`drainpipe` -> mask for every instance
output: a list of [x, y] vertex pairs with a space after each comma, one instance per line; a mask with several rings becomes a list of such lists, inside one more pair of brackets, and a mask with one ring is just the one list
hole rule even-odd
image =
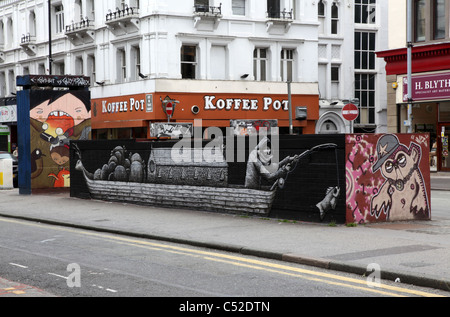
[[49, 41], [49, 75], [52, 75], [52, 61], [53, 63], [52, 56], [52, 43], [51, 24], [51, 0], [48, 0], [48, 23]]
[[288, 91], [288, 102], [289, 120], [289, 134], [292, 135], [293, 133], [293, 127], [292, 110], [291, 92], [291, 81], [289, 80], [287, 81]]
[[412, 40], [412, 0], [408, 0], [407, 3], [407, 70], [408, 90], [407, 94], [408, 102], [408, 106], [407, 111], [409, 128], [408, 126], [408, 133], [412, 133], [412, 73], [412, 45], [413, 47]]

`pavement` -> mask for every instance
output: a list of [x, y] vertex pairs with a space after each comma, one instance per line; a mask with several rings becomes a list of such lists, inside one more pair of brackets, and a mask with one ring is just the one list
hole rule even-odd
[[[450, 291], [450, 206], [450, 173], [431, 173], [431, 198], [432, 220], [377, 223], [353, 226], [311, 223], [278, 219], [272, 219], [187, 210], [161, 208], [74, 198], [66, 192], [20, 195], [17, 189], [9, 190], [0, 190], [0, 217], [15, 218], [78, 228], [184, 244], [314, 266], [344, 272], [366, 275], [368, 266], [375, 264], [381, 269], [381, 278], [393, 281], [397, 279], [404, 283]], [[0, 279], [0, 296], [52, 296], [42, 291], [9, 281]], [[25, 289], [25, 293], [19, 293]]]

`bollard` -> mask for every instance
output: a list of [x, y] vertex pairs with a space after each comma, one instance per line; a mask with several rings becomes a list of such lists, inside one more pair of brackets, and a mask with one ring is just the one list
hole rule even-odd
[[13, 189], [13, 160], [9, 159], [1, 159], [0, 162], [0, 190], [11, 189]]

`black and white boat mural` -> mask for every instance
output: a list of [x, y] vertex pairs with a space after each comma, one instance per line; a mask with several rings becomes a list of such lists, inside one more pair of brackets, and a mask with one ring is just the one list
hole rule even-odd
[[[80, 172], [88, 190], [90, 198], [95, 199], [172, 208], [189, 209], [248, 215], [269, 216], [278, 191], [282, 191], [300, 165], [304, 166], [309, 163], [308, 156], [321, 151], [336, 157], [337, 145], [333, 143], [324, 143], [316, 145], [298, 154], [287, 155], [278, 162], [274, 162], [269, 138], [265, 137], [248, 153], [243, 183], [230, 182], [230, 167], [223, 152], [214, 154], [214, 159], [208, 157], [203, 149], [192, 148], [184, 161], [179, 161], [174, 153], [173, 143], [166, 146], [162, 143], [152, 147], [152, 142], [148, 142], [149, 149], [143, 153], [129, 149], [124, 145], [115, 145], [109, 153], [109, 158], [92, 170], [92, 158], [85, 158], [84, 153], [76, 142], [71, 144], [76, 157], [75, 169]], [[322, 221], [328, 211], [335, 208], [340, 192], [339, 175], [336, 176], [337, 184], [323, 186], [322, 197], [315, 202], [315, 211]], [[90, 162], [91, 170], [85, 167], [84, 161]]]

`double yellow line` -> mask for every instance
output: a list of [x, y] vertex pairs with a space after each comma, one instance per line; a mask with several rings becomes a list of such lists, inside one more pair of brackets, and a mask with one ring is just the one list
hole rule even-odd
[[[281, 264], [222, 253], [207, 251], [155, 242], [130, 238], [103, 233], [63, 227], [52, 226], [52, 229], [87, 236], [105, 241], [110, 241], [121, 244], [153, 250], [179, 254], [187, 256], [199, 257], [209, 261], [219, 262], [241, 267], [294, 277], [327, 284], [349, 288], [382, 295], [399, 297], [411, 295], [429, 297], [442, 297], [439, 295], [380, 283], [375, 286], [369, 286], [365, 278], [359, 279], [305, 269], [293, 266]], [[7, 222], [36, 227], [48, 228], [50, 226], [31, 222], [2, 218], [0, 218], [0, 221]]]

